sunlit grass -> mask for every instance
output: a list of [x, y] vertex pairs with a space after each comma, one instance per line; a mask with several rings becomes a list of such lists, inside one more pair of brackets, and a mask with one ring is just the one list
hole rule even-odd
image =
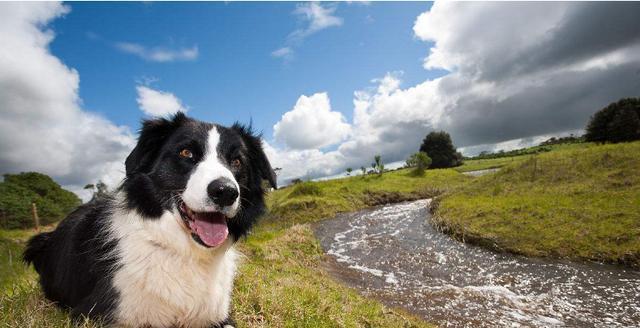
[[607, 145], [584, 144], [534, 156], [528, 156], [523, 160], [510, 164], [497, 173], [475, 179], [457, 191], [443, 197], [438, 210], [439, 222], [444, 228], [461, 238], [505, 250], [528, 255], [579, 258], [640, 265], [640, 142], [627, 144]]
[[425, 327], [429, 325], [401, 311], [387, 308], [376, 301], [364, 298], [355, 291], [336, 282], [322, 269], [322, 251], [309, 226], [305, 225], [297, 225], [281, 230], [260, 230], [242, 244], [241, 248], [247, 257], [241, 268], [234, 292], [234, 309], [236, 318], [241, 326], [252, 327]]
[[[342, 179], [316, 182], [308, 182], [287, 187], [272, 193], [268, 197], [268, 204], [270, 208], [270, 214], [265, 220], [268, 225], [271, 221], [278, 226], [290, 226], [295, 224], [312, 222], [331, 217], [340, 212], [354, 211], [373, 205], [432, 197], [446, 191], [456, 188], [472, 178], [460, 174], [452, 169], [427, 170], [422, 176], [415, 176], [411, 171], [406, 169], [389, 172], [379, 175], [356, 176]], [[301, 191], [310, 189], [313, 188], [313, 192]]]

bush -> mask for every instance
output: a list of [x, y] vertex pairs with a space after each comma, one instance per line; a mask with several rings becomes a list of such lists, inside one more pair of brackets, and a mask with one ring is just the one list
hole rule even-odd
[[312, 195], [317, 196], [322, 194], [320, 187], [316, 184], [312, 182], [303, 182], [295, 185], [292, 192], [291, 191], [290, 197], [303, 196], [308, 195]]
[[428, 134], [425, 138], [420, 148], [420, 152], [424, 152], [428, 154], [432, 161], [429, 168], [445, 168], [458, 166], [462, 164], [463, 158], [461, 154], [456, 151], [449, 134], [443, 131], [437, 132], [434, 131]]
[[384, 165], [382, 161], [382, 159], [380, 155], [375, 155], [374, 158], [374, 163], [372, 163], [372, 167], [376, 170], [379, 175], [382, 175], [385, 169], [384, 170]]
[[432, 159], [424, 152], [418, 152], [411, 155], [406, 161], [407, 167], [414, 167], [413, 173], [418, 175], [422, 175], [427, 168], [431, 165]]
[[591, 118], [586, 129], [587, 131], [585, 137], [587, 141], [594, 142], [620, 142], [631, 141], [640, 139], [640, 98], [625, 98], [611, 104], [595, 113]]
[[41, 225], [46, 225], [60, 220], [81, 203], [80, 199], [73, 193], [63, 189], [49, 177], [43, 174], [32, 172], [13, 175], [9, 174], [4, 175], [5, 181], [0, 184], [0, 227], [7, 229], [28, 228], [34, 226], [32, 215], [32, 203], [36, 204]]

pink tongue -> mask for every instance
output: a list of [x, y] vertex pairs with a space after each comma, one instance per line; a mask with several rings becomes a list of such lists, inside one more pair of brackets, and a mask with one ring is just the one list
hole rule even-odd
[[194, 221], [190, 221], [190, 229], [197, 234], [204, 244], [210, 247], [214, 247], [223, 243], [226, 239], [228, 235], [228, 229], [224, 215], [217, 213], [210, 214], [198, 213], [193, 216]]

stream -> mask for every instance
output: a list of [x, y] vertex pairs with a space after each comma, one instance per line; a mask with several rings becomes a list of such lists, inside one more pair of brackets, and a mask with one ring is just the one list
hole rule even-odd
[[390, 306], [399, 307], [444, 327], [640, 327], [640, 271], [596, 263], [576, 263], [568, 261], [530, 258], [493, 251], [459, 242], [433, 228], [429, 222], [428, 199], [368, 209], [358, 212], [341, 214], [333, 219], [320, 222], [314, 229], [327, 255], [326, 268], [335, 278]]

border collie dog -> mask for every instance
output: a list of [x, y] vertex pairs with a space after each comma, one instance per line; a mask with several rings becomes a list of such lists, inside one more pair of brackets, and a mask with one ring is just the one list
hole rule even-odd
[[74, 318], [85, 316], [113, 325], [128, 327], [226, 327], [234, 325], [229, 315], [230, 300], [237, 259], [233, 244], [247, 232], [264, 210], [262, 182], [266, 180], [276, 189], [276, 177], [263, 151], [261, 139], [248, 128], [236, 123], [230, 128], [195, 120], [179, 113], [168, 119], [161, 118], [144, 121], [137, 145], [126, 159], [126, 177], [121, 186], [110, 196], [101, 197], [81, 206], [62, 221], [54, 231], [37, 235], [30, 240], [24, 255], [25, 261], [33, 264], [40, 277], [40, 283], [46, 297], [69, 310]]

